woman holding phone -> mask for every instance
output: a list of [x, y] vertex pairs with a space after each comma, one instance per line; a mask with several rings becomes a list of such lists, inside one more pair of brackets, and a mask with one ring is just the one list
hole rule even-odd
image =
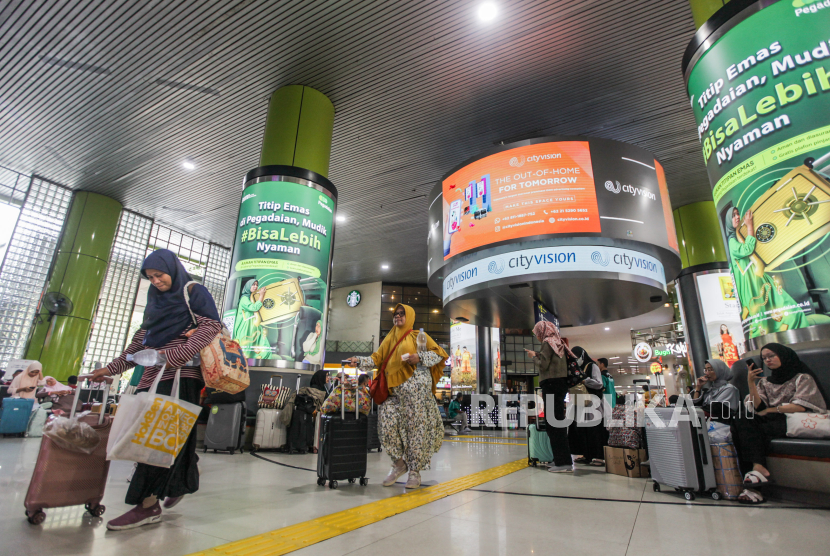
[[36, 361], [28, 361], [28, 366], [23, 371], [14, 378], [8, 390], [10, 396], [29, 399], [35, 399], [37, 388], [44, 385], [44, 379], [42, 373], [42, 366], [40, 362]]
[[751, 415], [743, 415], [733, 424], [733, 436], [738, 452], [738, 457], [744, 476], [745, 489], [739, 497], [740, 503], [757, 504], [765, 501], [762, 495], [751, 487], [763, 486], [770, 483], [770, 472], [766, 467], [766, 449], [771, 439], [787, 437], [787, 414], [806, 412], [826, 413], [827, 409], [825, 397], [811, 370], [799, 358], [795, 351], [779, 343], [769, 343], [761, 349], [762, 364], [772, 372], [769, 377], [761, 377], [763, 369], [757, 367], [753, 361], [748, 361], [748, 375], [749, 393], [744, 401]]

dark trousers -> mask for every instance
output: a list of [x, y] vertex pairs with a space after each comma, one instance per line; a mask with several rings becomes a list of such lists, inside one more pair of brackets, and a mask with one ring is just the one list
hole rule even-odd
[[[196, 453], [196, 427], [194, 426], [189, 435], [187, 440], [170, 468], [158, 467], [139, 463], [130, 482], [125, 501], [129, 505], [137, 505], [152, 495], [156, 495], [160, 500], [167, 497], [176, 497], [196, 492], [199, 487], [198, 455]], [[181, 378], [178, 398], [194, 404], [199, 404], [200, 393], [204, 385], [203, 381], [193, 378]], [[159, 382], [157, 394], [170, 396], [172, 391], [173, 379]], [[147, 387], [138, 391], [148, 391]]]
[[[558, 421], [564, 421], [566, 413], [565, 397], [568, 390], [566, 378], [545, 379], [540, 384], [546, 404], [545, 408], [546, 416], [552, 408], [554, 418]], [[554, 460], [554, 465], [559, 466], [572, 465], [572, 460], [569, 445], [567, 427], [554, 427], [549, 422], [544, 425], [550, 441]], [[553, 406], [548, 405], [548, 396], [553, 396]]]
[[744, 474], [752, 470], [753, 464], [758, 464], [766, 466], [766, 457], [769, 447], [769, 443], [772, 439], [786, 437], [787, 427], [786, 415], [774, 413], [752, 418], [743, 415], [733, 421], [732, 429], [734, 441], [736, 445], [741, 470]]

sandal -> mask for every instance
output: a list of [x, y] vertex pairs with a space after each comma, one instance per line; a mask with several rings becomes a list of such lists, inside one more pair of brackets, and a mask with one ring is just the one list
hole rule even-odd
[[577, 464], [588, 464], [589, 462], [590, 461], [586, 458], [581, 456], [575, 459], [574, 458], [574, 463]]
[[766, 477], [761, 473], [757, 471], [753, 470], [745, 474], [743, 482], [744, 486], [756, 487], [760, 486], [764, 486], [772, 483], [773, 482], [770, 478]]
[[589, 465], [591, 466], [598, 467], [605, 467], [605, 463], [604, 460], [598, 459], [596, 458], [591, 461]]
[[743, 504], [749, 505], [753, 505], [760, 504], [766, 502], [765, 498], [757, 491], [752, 489], [744, 489], [738, 497], [738, 501]]

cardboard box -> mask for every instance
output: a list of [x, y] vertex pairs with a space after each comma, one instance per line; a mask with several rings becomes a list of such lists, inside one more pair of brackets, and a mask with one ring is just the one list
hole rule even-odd
[[649, 473], [648, 467], [643, 467], [639, 464], [647, 458], [646, 451], [641, 449], [639, 450], [624, 448], [605, 446], [604, 451], [607, 473], [633, 478], [648, 477]]

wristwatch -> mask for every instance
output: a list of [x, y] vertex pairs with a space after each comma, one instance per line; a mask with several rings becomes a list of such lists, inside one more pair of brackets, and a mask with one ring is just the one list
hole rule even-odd
[[780, 410], [781, 406], [776, 406], [777, 413], [779, 413], [780, 415], [781, 411]]

